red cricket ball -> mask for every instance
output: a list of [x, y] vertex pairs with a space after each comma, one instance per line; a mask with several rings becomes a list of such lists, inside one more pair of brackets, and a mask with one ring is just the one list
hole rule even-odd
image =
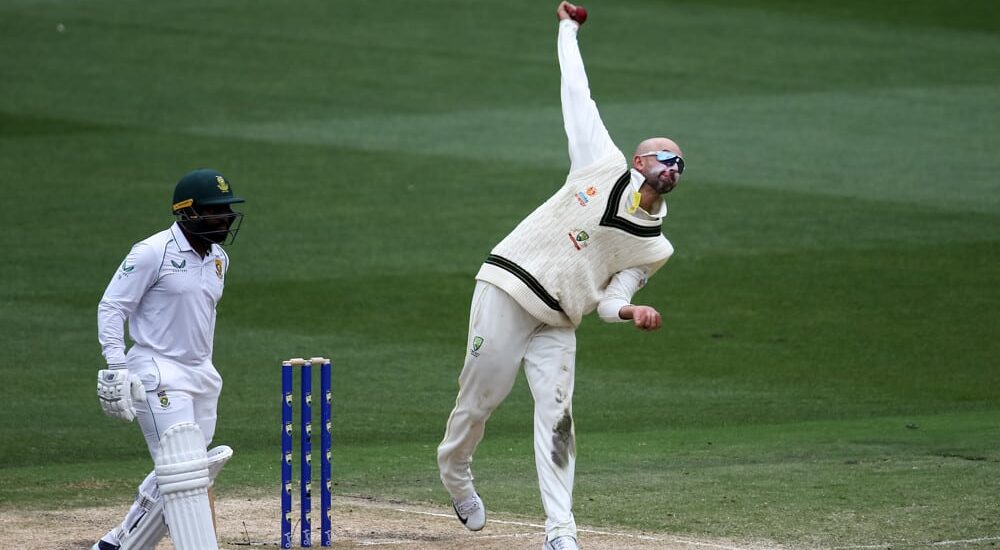
[[576, 21], [581, 25], [586, 21], [588, 13], [587, 13], [586, 9], [581, 6], [577, 6], [575, 10], [570, 15], [572, 19]]

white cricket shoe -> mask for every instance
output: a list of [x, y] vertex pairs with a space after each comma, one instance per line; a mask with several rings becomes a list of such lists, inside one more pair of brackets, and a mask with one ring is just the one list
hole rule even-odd
[[543, 546], [543, 550], [579, 550], [579, 547], [575, 538], [568, 536], [560, 536], [552, 540], [546, 540]]
[[453, 507], [458, 518], [463, 524], [467, 528], [472, 531], [479, 531], [485, 526], [486, 520], [486, 515], [484, 505], [482, 500], [476, 492], [472, 497], [462, 501], [457, 501], [453, 499]]

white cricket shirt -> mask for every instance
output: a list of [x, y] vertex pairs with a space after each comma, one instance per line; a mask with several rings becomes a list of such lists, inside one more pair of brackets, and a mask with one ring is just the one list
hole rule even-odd
[[561, 102], [571, 164], [569, 176], [561, 189], [527, 218], [495, 248], [476, 277], [502, 288], [535, 317], [553, 326], [576, 326], [583, 315], [596, 308], [603, 321], [621, 321], [618, 312], [671, 255], [674, 250], [658, 229], [667, 210], [665, 201], [660, 200], [655, 212], [647, 213], [638, 206], [638, 191], [645, 178], [638, 171], [628, 169], [627, 159], [611, 139], [593, 99], [577, 41], [578, 24], [570, 19], [560, 22], [557, 48], [561, 74]]
[[174, 223], [171, 227], [135, 244], [112, 278], [98, 307], [98, 329], [99, 341], [108, 364], [124, 364], [126, 348], [124, 326], [127, 320], [129, 335], [136, 345], [184, 365], [197, 366], [210, 361], [212, 356], [217, 303], [221, 300], [229, 259], [220, 245], [213, 244], [204, 259], [193, 249], [178, 225]]

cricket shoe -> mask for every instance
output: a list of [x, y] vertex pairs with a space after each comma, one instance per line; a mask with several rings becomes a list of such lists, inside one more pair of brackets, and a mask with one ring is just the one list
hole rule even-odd
[[477, 492], [473, 496], [462, 501], [453, 500], [453, 507], [458, 518], [463, 524], [467, 528], [472, 531], [479, 531], [485, 526], [486, 520], [486, 515], [483, 502]]
[[92, 546], [90, 550], [119, 550], [119, 546], [111, 544], [102, 540], [100, 540]]
[[568, 536], [559, 536], [552, 540], [546, 540], [543, 546], [543, 550], [579, 550], [579, 547], [575, 538]]

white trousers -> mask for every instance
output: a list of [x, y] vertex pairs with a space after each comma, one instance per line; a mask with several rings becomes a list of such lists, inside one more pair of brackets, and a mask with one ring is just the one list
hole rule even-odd
[[155, 461], [159, 454], [160, 439], [165, 431], [176, 424], [188, 422], [197, 424], [205, 438], [206, 446], [212, 441], [217, 421], [217, 406], [222, 387], [222, 378], [209, 360], [197, 367], [185, 366], [134, 345], [127, 354], [127, 365], [130, 373], [139, 377], [146, 391], [146, 403], [135, 402], [138, 423], [142, 430], [151, 456]]
[[534, 446], [536, 467], [542, 502], [547, 516], [546, 529], [549, 539], [565, 535], [576, 537], [576, 526], [572, 511], [572, 496], [575, 466], [575, 436], [572, 418], [572, 399], [574, 387], [576, 342], [574, 329], [546, 325], [530, 315], [508, 294], [489, 283], [477, 281], [471, 307], [466, 360], [459, 379], [460, 388], [454, 409], [449, 417], [444, 438], [438, 449], [438, 461], [442, 482], [454, 499], [463, 500], [472, 496], [475, 491], [470, 466], [476, 448], [483, 436], [486, 423], [491, 414], [510, 393], [522, 364], [534, 399]]

